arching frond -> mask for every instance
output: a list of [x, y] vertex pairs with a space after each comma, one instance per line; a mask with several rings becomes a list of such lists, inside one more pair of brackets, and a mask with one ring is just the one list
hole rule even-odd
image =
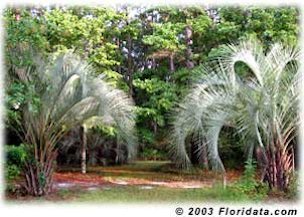
[[[96, 116], [101, 117], [97, 120], [102, 120], [104, 124], [110, 124], [116, 127], [127, 149], [130, 158], [135, 156], [137, 148], [136, 136], [134, 128], [135, 124], [134, 108], [132, 100], [122, 91], [115, 88], [107, 84], [104, 77], [94, 77], [92, 67], [70, 52], [54, 59], [49, 60], [51, 64], [45, 65], [41, 64], [37, 69], [37, 82], [42, 88], [37, 88], [37, 93], [40, 98], [40, 105], [38, 110], [35, 114], [29, 110], [25, 111], [26, 124], [32, 123], [30, 128], [24, 127], [25, 134], [32, 134], [32, 136], [37, 142], [49, 139], [53, 148], [65, 132], [77, 125], [81, 125], [87, 120]], [[39, 124], [44, 131], [40, 132], [37, 127]]]
[[[298, 49], [286, 47], [280, 44], [274, 44], [266, 55], [264, 52], [262, 46], [257, 40], [249, 40], [236, 45], [227, 45], [223, 50], [218, 58], [217, 64], [208, 65], [205, 68], [208, 73], [204, 73], [198, 83], [193, 86], [191, 91], [180, 104], [176, 111], [176, 115], [173, 125], [173, 149], [172, 153], [178, 164], [184, 164], [188, 166], [191, 164], [187, 152], [188, 149], [185, 141], [188, 135], [195, 132], [200, 131], [207, 145], [209, 154], [209, 158], [214, 168], [225, 171], [218, 153], [218, 141], [222, 127], [226, 125], [234, 127], [246, 142], [249, 157], [252, 156], [253, 146], [258, 145], [264, 148], [274, 143], [275, 140], [284, 138], [286, 129], [295, 129], [299, 122], [298, 105], [299, 98], [297, 88], [302, 76], [298, 70], [298, 66], [297, 62], [300, 56]], [[241, 62], [248, 66], [255, 76], [256, 80], [252, 79], [240, 79], [235, 71], [235, 63]]]

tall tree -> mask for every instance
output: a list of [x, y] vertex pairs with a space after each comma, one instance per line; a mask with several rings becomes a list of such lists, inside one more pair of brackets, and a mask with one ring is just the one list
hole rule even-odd
[[151, 57], [158, 58], [164, 58], [164, 57], [169, 59], [169, 69], [171, 73], [172, 74], [175, 70], [175, 66], [174, 59], [177, 54], [184, 49], [185, 46], [181, 43], [180, 36], [182, 32], [183, 26], [183, 24], [167, 22], [168, 23], [158, 23], [152, 24], [153, 30], [153, 34], [151, 35], [145, 35], [143, 40], [145, 44], [149, 45], [153, 47]]

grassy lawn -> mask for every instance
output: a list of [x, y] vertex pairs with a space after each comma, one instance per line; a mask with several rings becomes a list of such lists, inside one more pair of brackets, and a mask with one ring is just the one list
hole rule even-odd
[[177, 189], [161, 187], [157, 187], [150, 189], [142, 189], [137, 186], [126, 186], [122, 187], [117, 187], [109, 189], [98, 190], [92, 191], [87, 191], [79, 190], [81, 191], [62, 190], [57, 193], [64, 200], [69, 200], [75, 202], [92, 202], [113, 203], [119, 202], [123, 203], [154, 202], [186, 202], [215, 201], [213, 202], [220, 201], [238, 202], [263, 200], [265, 198], [261, 197], [259, 198], [254, 196], [245, 194], [241, 192], [231, 189], [233, 188], [224, 189], [220, 187], [209, 189]]

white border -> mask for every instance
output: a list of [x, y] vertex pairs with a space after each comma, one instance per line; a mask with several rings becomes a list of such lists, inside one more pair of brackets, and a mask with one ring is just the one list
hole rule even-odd
[[[229, 206], [230, 208], [253, 207], [257, 208], [266, 207], [270, 209], [290, 209], [294, 208], [298, 209], [298, 216], [303, 216], [304, 210], [302, 195], [303, 195], [303, 185], [301, 185], [301, 199], [299, 202], [289, 203], [258, 204], [248, 203], [241, 204], [215, 203], [166, 203], [118, 204], [103, 204], [99, 203], [94, 204], [76, 203], [60, 202], [54, 203], [24, 204], [26, 203], [18, 204], [14, 203], [10, 204], [4, 201], [2, 195], [0, 203], [0, 216], [18, 216], [22, 217], [27, 216], [60, 216], [67, 215], [75, 217], [80, 216], [84, 217], [88, 216], [92, 217], [103, 216], [149, 216], [153, 217], [164, 216], [177, 216], [174, 209], [177, 207], [187, 208], [191, 207], [212, 207], [216, 209], [223, 206]], [[30, 4], [31, 5], [35, 4], [50, 5], [57, 4], [80, 5], [96, 5], [113, 6], [117, 4], [148, 5], [191, 5], [195, 4], [221, 5], [240, 5], [277, 6], [292, 5], [299, 6], [301, 11], [301, 33], [300, 42], [302, 49], [304, 44], [303, 25], [303, 12], [304, 6], [301, 0], [257, 0], [253, 1], [243, 0], [219, 0], [215, 1], [207, 0], [190, 0], [186, 1], [178, 0], [167, 0], [163, 1], [157, 0], [153, 0], [149, 1], [145, 0], [114, 0], [108, 1], [86, 0], [43, 0], [40, 2], [29, 0], [18, 1], [2, 0], [0, 3], [1, 11], [8, 5]], [[2, 73], [0, 73], [0, 97], [2, 103], [4, 95], [3, 90], [4, 72], [3, 23], [3, 19], [1, 19], [0, 32], [1, 37], [0, 68]], [[0, 151], [1, 155], [0, 186], [1, 193], [4, 189], [3, 180], [3, 145], [0, 145]], [[303, 119], [304, 109], [304, 88], [301, 84], [301, 106], [300, 104], [301, 119]], [[303, 144], [304, 136], [303, 132], [304, 126], [302, 122], [300, 130], [300, 143]], [[4, 127], [3, 121], [0, 121], [0, 130], [2, 130], [2, 134], [0, 134], [0, 144], [3, 144], [3, 129]], [[3, 102], [0, 107], [0, 114], [1, 120], [3, 120]], [[300, 145], [301, 159], [303, 155], [303, 149]], [[300, 180], [304, 179], [301, 169]], [[303, 168], [303, 161], [300, 159], [301, 168]], [[303, 64], [300, 67], [303, 72]]]

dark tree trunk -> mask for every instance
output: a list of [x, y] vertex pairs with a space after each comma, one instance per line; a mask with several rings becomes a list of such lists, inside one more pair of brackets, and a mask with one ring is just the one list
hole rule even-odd
[[186, 26], [185, 31], [186, 50], [186, 64], [187, 68], [191, 68], [190, 69], [194, 67], [194, 63], [192, 61], [192, 47], [191, 49], [192, 41], [192, 30], [191, 26]]
[[152, 123], [154, 135], [155, 134], [157, 133], [157, 128], [158, 130], [157, 125], [157, 124], [154, 120]]
[[156, 61], [154, 57], [152, 59], [152, 69], [156, 69]]
[[23, 169], [23, 174], [25, 178], [25, 182], [23, 186], [28, 194], [35, 196], [42, 196], [47, 194], [51, 192], [53, 183], [53, 173], [55, 169], [55, 162], [57, 154], [57, 150], [52, 150], [48, 155], [48, 157], [43, 159], [43, 160], [36, 157], [34, 159], [26, 161], [25, 165]]
[[133, 92], [133, 65], [132, 48], [132, 39], [130, 35], [131, 34], [128, 34], [127, 41], [128, 57], [128, 68], [127, 75], [128, 79], [127, 80], [129, 88], [129, 95], [132, 96]]
[[[120, 40], [117, 36], [116, 40], [116, 44], [118, 49], [118, 52], [121, 52], [121, 45]], [[120, 75], [122, 73], [121, 64], [117, 65], [117, 71]]]
[[209, 166], [207, 152], [207, 148], [199, 134], [192, 136], [190, 141], [191, 145], [191, 160], [192, 164], [203, 165], [203, 166], [205, 169], [209, 169]]

